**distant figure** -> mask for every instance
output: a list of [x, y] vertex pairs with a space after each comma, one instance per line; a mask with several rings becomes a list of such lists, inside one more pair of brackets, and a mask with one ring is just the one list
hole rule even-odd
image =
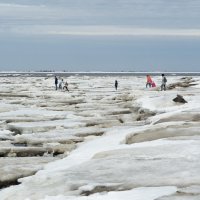
[[64, 87], [62, 88], [66, 90], [69, 92], [68, 88], [68, 84], [66, 80]]
[[61, 89], [63, 89], [64, 82], [62, 78], [59, 83], [59, 89], [63, 90]]
[[57, 91], [58, 79], [55, 75], [55, 85]]
[[162, 74], [162, 78], [161, 91], [164, 90], [165, 92], [166, 88], [166, 84], [167, 80], [164, 74]]
[[118, 87], [118, 82], [119, 81], [115, 80], [115, 87], [116, 91]]
[[148, 87], [151, 88], [152, 86], [153, 81], [152, 80], [150, 75], [148, 75], [147, 74], [146, 79], [147, 77], [146, 88]]

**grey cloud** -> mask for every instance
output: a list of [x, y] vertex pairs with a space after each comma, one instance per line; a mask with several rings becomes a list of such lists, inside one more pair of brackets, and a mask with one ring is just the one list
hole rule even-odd
[[97, 0], [0, 0], [0, 53], [1, 57], [0, 62], [0, 69], [21, 70], [37, 69], [48, 69], [85, 70], [100, 70], [104, 71], [109, 70], [117, 71], [124, 70], [188, 70], [195, 70], [199, 69], [200, 33], [200, 1], [194, 0]]
[[[5, 5], [0, 7], [0, 11], [1, 21], [5, 23], [7, 22], [15, 24], [20, 23], [18, 24], [27, 23], [36, 25], [43, 24], [75, 25], [130, 25], [136, 27], [149, 28], [147, 27], [162, 28], [199, 28], [200, 12], [199, 13], [200, 2], [195, 0], [186, 1], [186, 0], [165, 1], [161, 0], [91, 0], [36, 0], [38, 1], [30, 0], [8, 0], [4, 1], [0, 1], [1, 5]], [[10, 6], [6, 7], [6, 4]]]

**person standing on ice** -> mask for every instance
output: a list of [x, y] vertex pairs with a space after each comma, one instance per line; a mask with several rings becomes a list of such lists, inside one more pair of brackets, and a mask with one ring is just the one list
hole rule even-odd
[[63, 90], [61, 89], [63, 89], [64, 82], [62, 78], [59, 83], [59, 89]]
[[68, 88], [68, 84], [66, 80], [64, 87], [62, 88], [66, 90], [69, 92]]
[[58, 79], [55, 75], [55, 87], [57, 91], [58, 82]]
[[148, 75], [147, 74], [146, 79], [147, 77], [146, 88], [148, 87], [151, 88], [152, 86], [153, 81], [152, 80], [150, 75]]
[[164, 74], [162, 74], [162, 78], [161, 91], [164, 90], [165, 92], [166, 88], [166, 84], [167, 80]]
[[119, 81], [115, 80], [115, 87], [116, 91], [118, 87], [118, 82]]

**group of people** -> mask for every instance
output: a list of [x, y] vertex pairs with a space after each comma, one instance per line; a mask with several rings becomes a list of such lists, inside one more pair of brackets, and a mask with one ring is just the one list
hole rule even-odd
[[[156, 87], [156, 85], [154, 81], [152, 79], [150, 75], [145, 76], [147, 77], [146, 88]], [[166, 88], [167, 79], [164, 74], [160, 75], [162, 76], [161, 91], [164, 90], [165, 92]]]
[[145, 76], [147, 77], [146, 88], [147, 88], [150, 87], [148, 88], [155, 87], [156, 87], [156, 85], [154, 81], [152, 79], [150, 75]]
[[66, 80], [65, 84], [63, 79], [58, 80], [57, 76], [55, 76], [55, 89], [58, 90], [56, 89], [65, 90], [69, 92], [68, 88], [68, 84]]
[[[156, 85], [154, 81], [152, 79], [150, 75], [146, 75], [147, 80], [146, 84], [146, 88], [156, 87]], [[160, 75], [162, 76], [161, 91], [164, 90], [165, 92], [166, 88], [167, 79], [164, 74]], [[119, 81], [115, 80], [115, 85], [114, 83], [115, 86], [116, 91], [118, 87], [118, 82]]]
[[[57, 89], [64, 90], [65, 90], [69, 92], [68, 88], [68, 84], [66, 80], [65, 84], [63, 79], [58, 80], [57, 76], [55, 76], [55, 87], [57, 91]], [[150, 75], [146, 75], [147, 80], [146, 84], [146, 88], [156, 87], [156, 85], [154, 81], [152, 79]], [[166, 86], [167, 80], [164, 74], [162, 74], [162, 78], [161, 91], [164, 90], [164, 91], [166, 90]], [[118, 87], [118, 82], [119, 81], [115, 80], [115, 88], [117, 91]]]

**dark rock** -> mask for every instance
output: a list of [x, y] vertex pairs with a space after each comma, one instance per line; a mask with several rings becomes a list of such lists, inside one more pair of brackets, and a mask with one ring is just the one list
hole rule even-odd
[[189, 103], [183, 98], [184, 97], [178, 94], [176, 98], [173, 99], [174, 102], [183, 103]]

